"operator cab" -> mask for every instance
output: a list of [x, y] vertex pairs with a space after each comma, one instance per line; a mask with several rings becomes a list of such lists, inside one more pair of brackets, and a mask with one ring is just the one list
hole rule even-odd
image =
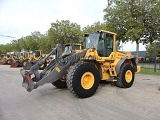
[[72, 44], [65, 44], [63, 53], [68, 54], [73, 52], [71, 51], [81, 50], [82, 49], [82, 45], [80, 44], [74, 44], [70, 43]]
[[112, 52], [114, 51], [114, 46], [113, 42], [114, 44], [114, 39], [116, 34], [111, 32], [105, 31], [97, 31], [97, 32], [90, 34], [86, 37], [86, 48], [92, 48], [92, 47], [96, 48], [99, 56], [104, 57], [108, 57], [111, 53]]

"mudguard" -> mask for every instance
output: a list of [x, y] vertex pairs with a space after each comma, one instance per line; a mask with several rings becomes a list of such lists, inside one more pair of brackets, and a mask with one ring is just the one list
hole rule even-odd
[[124, 62], [124, 61], [128, 59], [132, 61], [133, 65], [134, 71], [137, 72], [137, 64], [136, 64], [134, 56], [130, 56], [132, 57], [125, 57], [119, 60], [118, 64], [116, 66], [116, 73], [119, 73], [121, 66]]

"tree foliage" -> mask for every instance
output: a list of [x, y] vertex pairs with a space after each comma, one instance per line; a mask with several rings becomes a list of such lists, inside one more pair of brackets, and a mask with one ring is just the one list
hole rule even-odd
[[[99, 22], [96, 22], [90, 25], [88, 25], [82, 29], [84, 35], [86, 33], [91, 33], [96, 31], [99, 30], [106, 30], [106, 23], [102, 23], [98, 21]], [[85, 38], [84, 38], [82, 43], [86, 42], [85, 41]]]
[[[104, 11], [105, 12], [104, 19], [106, 20], [107, 24], [107, 28], [111, 31], [113, 31], [117, 33], [118, 34], [117, 39], [123, 42], [132, 41], [132, 42], [136, 42], [137, 46], [136, 50], [137, 52], [137, 57], [138, 59], [139, 43], [144, 42], [142, 43], [147, 44], [149, 41], [151, 44], [156, 37], [159, 29], [159, 27], [158, 25], [160, 24], [158, 21], [160, 18], [160, 10], [159, 3], [160, 5], [160, 0], [154, 1], [156, 0], [123, 0], [119, 1], [115, 0], [111, 2]], [[144, 40], [146, 41], [142, 41], [142, 39]], [[151, 38], [152, 36], [152, 40]]]
[[155, 57], [160, 57], [160, 40], [156, 40], [158, 41], [154, 41], [154, 42], [150, 44], [150, 43], [146, 45], [146, 50], [148, 54], [147, 53], [147, 57], [153, 57], [157, 56]]
[[51, 24], [51, 28], [49, 28], [48, 33], [48, 41], [49, 39], [48, 43], [50, 43], [51, 47], [54, 47], [56, 44], [61, 43], [59, 44], [74, 43], [79, 43], [82, 38], [82, 33], [80, 25], [79, 25], [76, 23], [72, 23], [68, 20], [64, 20], [60, 21], [57, 20], [56, 22], [52, 23]]
[[83, 33], [90, 33], [94, 32], [98, 30], [106, 30], [106, 23], [102, 23], [98, 21], [99, 22], [96, 22], [91, 25], [87, 25], [87, 26], [83, 28]]
[[0, 47], [0, 54], [5, 54], [11, 50], [13, 49], [13, 48], [12, 44], [8, 43], [5, 45], [1, 44]]
[[143, 34], [144, 39], [144, 43], [151, 43], [155, 40], [157, 40], [160, 34], [160, 11], [159, 13], [160, 9], [160, 0], [147, 0], [146, 6], [147, 4], [149, 5], [147, 6], [146, 7], [146, 11], [147, 11], [145, 15], [143, 23], [145, 28], [144, 35]]

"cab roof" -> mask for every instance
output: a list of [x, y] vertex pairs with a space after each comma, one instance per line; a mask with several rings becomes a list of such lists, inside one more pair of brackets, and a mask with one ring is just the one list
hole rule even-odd
[[105, 30], [100, 30], [96, 32], [103, 32], [115, 35], [118, 35], [116, 33]]

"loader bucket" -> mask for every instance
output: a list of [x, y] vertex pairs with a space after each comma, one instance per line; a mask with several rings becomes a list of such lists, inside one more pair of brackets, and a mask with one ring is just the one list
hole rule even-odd
[[36, 63], [32, 62], [27, 62], [23, 68], [25, 70], [30, 70], [30, 68]]

